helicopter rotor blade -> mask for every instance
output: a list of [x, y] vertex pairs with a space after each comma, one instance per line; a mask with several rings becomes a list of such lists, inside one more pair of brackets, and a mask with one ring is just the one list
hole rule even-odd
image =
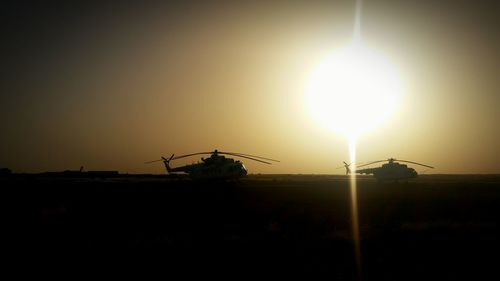
[[156, 162], [164, 161], [168, 161], [172, 160], [172, 159], [174, 155], [173, 153], [172, 156], [168, 159], [162, 156], [161, 159], [155, 160], [144, 162], [144, 164], [148, 164]]
[[220, 154], [224, 154], [238, 156], [245, 156], [249, 157], [262, 159], [270, 161], [279, 162], [280, 162], [279, 160], [268, 158], [260, 156], [253, 155], [241, 153], [229, 152], [217, 152]]
[[411, 161], [405, 160], [394, 160], [396, 161], [410, 163], [415, 164], [426, 167], [434, 169], [434, 167], [427, 165]]
[[[279, 162], [279, 160], [271, 159], [258, 156], [252, 156], [244, 154], [227, 152], [211, 151], [213, 152], [201, 152], [188, 154], [177, 156], [172, 155], [167, 161], [174, 160], [197, 155], [211, 155], [215, 153], [218, 154], [234, 155], [233, 156], [245, 158], [259, 162], [267, 164], [273, 164], [271, 163], [263, 160], [257, 159], [255, 158], [261, 158], [266, 160]], [[155, 160], [147, 163], [151, 163], [160, 161], [164, 161], [167, 159], [163, 159], [159, 160]]]
[[389, 160], [377, 160], [379, 161], [375, 161], [364, 164], [357, 166], [357, 168], [366, 166], [377, 163], [383, 162], [387, 162]]
[[163, 157], [161, 157], [163, 161], [168, 163], [169, 162], [173, 159], [174, 155], [173, 153], [168, 159], [162, 156]]
[[346, 166], [349, 167], [353, 166], [354, 167], [358, 167], [368, 165], [371, 163], [365, 164], [363, 163], [365, 162], [354, 163], [356, 162], [351, 163], [347, 163], [344, 161], [343, 160], [344, 165], [334, 168], [337, 169], [346, 168]]
[[174, 160], [183, 158], [191, 156], [200, 155], [208, 154], [212, 154], [214, 152], [197, 152], [199, 153], [194, 153], [190, 154], [182, 155], [174, 157], [173, 157], [169, 160]]
[[355, 163], [351, 163], [349, 164], [344, 161], [343, 160], [344, 165], [336, 167], [335, 169], [339, 169], [348, 167], [353, 164]]
[[377, 163], [384, 162], [388, 162], [386, 161], [392, 162], [390, 161], [397, 162], [403, 162], [415, 164], [430, 168], [434, 168], [434, 167], [427, 165], [411, 161], [405, 160], [401, 160], [393, 158], [392, 158], [385, 160], [381, 160], [375, 161], [365, 164], [356, 167], [362, 167]]
[[240, 157], [252, 160], [263, 163], [271, 165], [272, 163], [258, 159], [254, 158], [241, 155], [235, 155], [233, 156]]

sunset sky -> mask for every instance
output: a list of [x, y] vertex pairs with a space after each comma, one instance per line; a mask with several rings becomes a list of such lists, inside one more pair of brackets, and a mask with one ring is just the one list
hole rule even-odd
[[[114, 170], [131, 173], [164, 173], [162, 163], [145, 165], [145, 161], [158, 159], [161, 155], [184, 154], [215, 149], [259, 155], [282, 160], [270, 166], [243, 159], [250, 173], [345, 173], [342, 169], [334, 169], [349, 159], [346, 138], [321, 126], [311, 116], [304, 99], [305, 83], [311, 72], [331, 52], [348, 44], [352, 38], [355, 2], [347, 1], [284, 1], [238, 4], [222, 1], [202, 1], [178, 4], [114, 1], [13, 1], [0, 9], [2, 40], [0, 51], [2, 65], [0, 77], [0, 167], [7, 167], [16, 172], [76, 170], [82, 165], [88, 170]], [[394, 113], [379, 126], [359, 136], [357, 146], [357, 159], [363, 162], [393, 157], [436, 166], [435, 170], [425, 173], [500, 173], [500, 9], [487, 1], [454, 1], [364, 0], [361, 29], [363, 42], [389, 59], [402, 78], [401, 100]], [[177, 164], [196, 162], [196, 157]], [[416, 168], [418, 172], [425, 172], [425, 168]]]

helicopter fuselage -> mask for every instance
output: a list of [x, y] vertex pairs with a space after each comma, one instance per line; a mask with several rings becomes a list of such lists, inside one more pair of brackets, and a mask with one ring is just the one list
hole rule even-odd
[[[231, 180], [238, 179], [247, 175], [247, 170], [241, 161], [230, 158], [227, 158], [223, 155], [229, 155], [247, 159], [266, 164], [271, 164], [270, 161], [277, 162], [281, 161], [254, 155], [231, 152], [222, 152], [215, 150], [212, 152], [198, 152], [174, 157], [174, 153], [168, 158], [162, 156], [161, 159], [145, 162], [145, 164], [161, 161], [164, 163], [167, 173], [172, 174], [178, 173], [180, 172], [188, 174], [189, 177], [196, 180]], [[200, 159], [203, 161], [192, 164], [172, 168], [170, 165], [170, 161], [197, 155], [205, 155], [210, 153], [210, 157]]]
[[182, 172], [188, 174], [190, 178], [197, 180], [237, 179], [243, 177], [247, 175], [247, 170], [241, 161], [236, 161], [230, 158], [226, 158], [222, 156], [213, 156], [206, 159], [202, 158], [202, 162], [200, 162], [183, 166], [172, 168], [165, 162], [168, 173], [175, 173]]
[[381, 167], [373, 168], [361, 169], [356, 171], [357, 173], [364, 174], [372, 174], [377, 180], [382, 181], [390, 181], [407, 180], [412, 178], [416, 178], [418, 175], [416, 171], [412, 168], [410, 168], [406, 165], [395, 162], [391, 162], [382, 165]]

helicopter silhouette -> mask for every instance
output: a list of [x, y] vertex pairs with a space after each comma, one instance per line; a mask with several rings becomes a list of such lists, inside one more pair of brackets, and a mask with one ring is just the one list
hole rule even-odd
[[[386, 160], [380, 160], [360, 165], [356, 167], [356, 173], [363, 174], [372, 174], [379, 181], [391, 181], [407, 180], [412, 178], [416, 178], [419, 174], [413, 168], [409, 168], [406, 164], [401, 164], [397, 162], [410, 163], [434, 169], [434, 167], [427, 165], [411, 161], [403, 160], [399, 160], [394, 158], [390, 158]], [[389, 162], [384, 164], [380, 167], [373, 168], [357, 169], [358, 168], [367, 166], [381, 162]], [[346, 170], [346, 174], [350, 174], [351, 172], [350, 166], [354, 164], [354, 163], [347, 164], [344, 160], [344, 166]]]
[[[273, 164], [269, 161], [280, 162], [277, 160], [248, 154], [229, 152], [222, 152], [215, 150], [212, 152], [201, 152], [183, 155], [174, 157], [173, 153], [169, 158], [161, 157], [162, 159], [145, 162], [147, 164], [160, 161], [163, 161], [168, 174], [185, 173], [191, 178], [195, 180], [235, 180], [247, 175], [248, 171], [241, 161], [228, 158], [222, 155], [229, 155], [248, 159], [267, 164]], [[170, 161], [197, 155], [204, 155], [209, 153], [211, 157], [205, 158], [201, 158], [201, 162], [178, 167], [170, 167]]]

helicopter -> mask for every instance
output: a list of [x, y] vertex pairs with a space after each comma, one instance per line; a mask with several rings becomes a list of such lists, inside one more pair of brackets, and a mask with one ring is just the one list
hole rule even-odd
[[[161, 157], [162, 159], [145, 162], [147, 164], [160, 161], [163, 161], [168, 174], [175, 174], [180, 172], [188, 174], [191, 179], [198, 180], [235, 180], [247, 175], [248, 171], [241, 161], [228, 158], [222, 155], [229, 155], [248, 159], [267, 164], [273, 164], [268, 161], [280, 162], [277, 160], [248, 154], [229, 152], [222, 152], [215, 150], [212, 152], [201, 152], [183, 155], [174, 157], [173, 153], [169, 158]], [[206, 158], [201, 158], [201, 162], [178, 167], [170, 167], [170, 161], [197, 155], [205, 155], [210, 153], [210, 157]]]
[[[426, 167], [433, 169], [434, 167], [427, 165], [411, 161], [403, 160], [399, 160], [394, 158], [390, 158], [386, 160], [381, 160], [375, 161], [357, 166], [356, 168], [364, 167], [376, 163], [384, 162], [388, 162], [379, 167], [374, 168], [356, 169], [356, 173], [363, 174], [372, 174], [379, 181], [385, 181], [394, 180], [392, 181], [406, 180], [417, 177], [418, 175], [414, 168], [410, 168], [405, 164], [401, 164], [398, 162], [410, 163]], [[349, 168], [353, 163], [349, 163], [343, 162], [346, 169], [346, 174], [351, 174], [351, 169]]]

